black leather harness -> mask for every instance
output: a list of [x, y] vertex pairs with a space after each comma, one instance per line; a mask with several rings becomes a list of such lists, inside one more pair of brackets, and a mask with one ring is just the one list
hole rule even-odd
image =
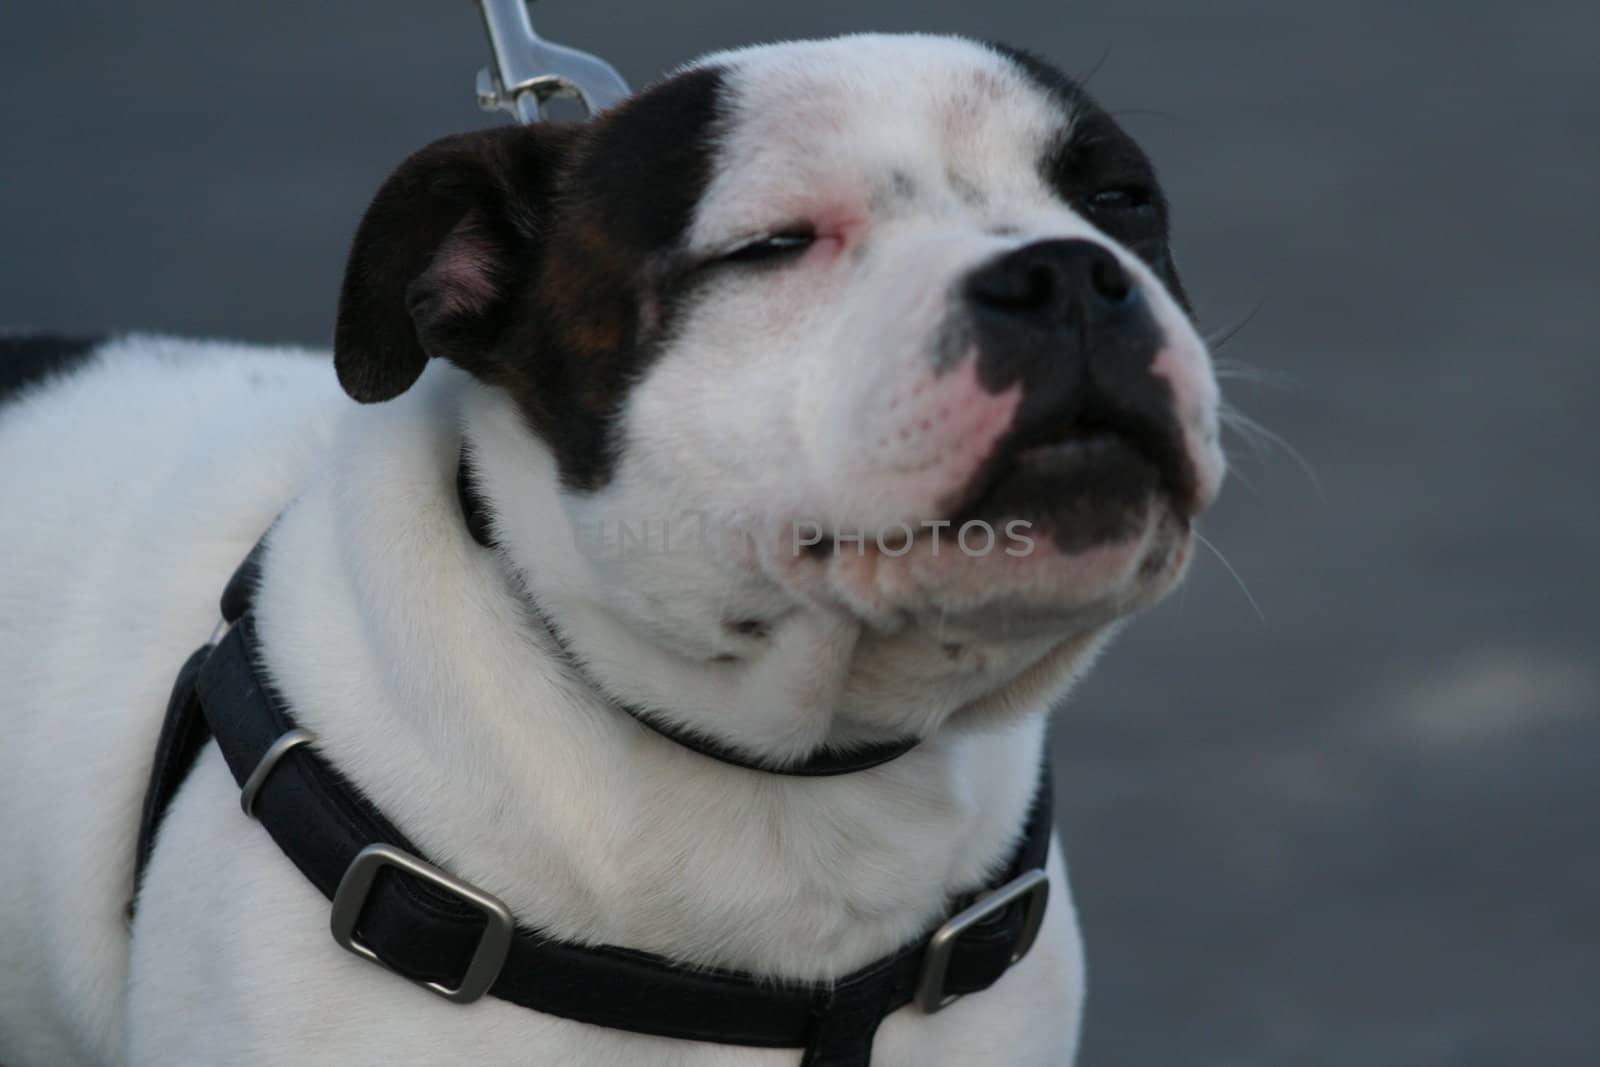
[[[260, 648], [251, 606], [262, 546], [258, 545], [227, 585], [221, 602], [226, 634], [192, 654], [179, 672], [163, 724], [142, 815], [136, 860], [141, 878], [163, 814], [207, 740], [214, 738], [241, 790], [241, 803], [309, 880], [332, 901], [331, 933], [343, 947], [449, 999], [468, 1003], [486, 994], [545, 1013], [621, 1030], [720, 1044], [805, 1049], [801, 1067], [867, 1067], [876, 1028], [887, 1015], [913, 1001], [929, 1013], [960, 996], [987, 989], [1030, 949], [1042, 921], [1049, 887], [1044, 871], [1052, 829], [1051, 782], [1044, 766], [1020, 844], [994, 885], [929, 934], [831, 984], [782, 984], [756, 975], [691, 967], [642, 951], [561, 941], [518, 924], [497, 898], [429, 864], [415, 845], [316, 751], [314, 736], [300, 728], [260, 670]], [[830, 767], [797, 773], [844, 773], [877, 763], [843, 754]], [[478, 540], [488, 544], [485, 524], [464, 498], [464, 511]], [[747, 766], [727, 749], [704, 754]]]

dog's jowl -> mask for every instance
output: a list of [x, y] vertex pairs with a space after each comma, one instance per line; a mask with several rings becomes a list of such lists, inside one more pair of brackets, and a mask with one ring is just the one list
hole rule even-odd
[[[408, 158], [380, 188], [354, 237], [328, 355], [127, 335], [45, 365], [39, 344], [0, 342], [19, 379], [0, 408], [0, 1063], [31, 1065], [319, 1064], [1049, 1065], [1071, 1062], [1085, 984], [1076, 918], [1039, 775], [1047, 716], [1119, 624], [1172, 589], [1223, 476], [1214, 379], [1168, 248], [1167, 203], [1144, 152], [1071, 80], [1027, 53], [953, 38], [864, 36], [714, 54], [585, 124], [507, 127], [448, 137]], [[265, 534], [226, 637], [206, 648], [228, 576]], [[467, 929], [449, 952], [400, 919]], [[154, 846], [136, 863], [142, 820]]]

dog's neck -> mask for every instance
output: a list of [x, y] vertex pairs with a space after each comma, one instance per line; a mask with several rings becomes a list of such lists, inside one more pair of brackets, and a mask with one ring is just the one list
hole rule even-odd
[[[782, 762], [769, 753], [749, 751], [713, 735], [704, 726], [676, 724], [654, 707], [642, 707], [623, 702], [611, 695], [612, 690], [594, 677], [587, 664], [572, 649], [560, 626], [520, 581], [529, 613], [538, 620], [561, 653], [561, 666], [584, 681], [593, 692], [656, 733], [696, 753], [733, 766], [791, 776], [826, 777], [859, 772], [895, 760], [920, 743], [921, 737], [909, 736], [843, 747], [834, 744], [792, 762]], [[477, 474], [472, 467], [470, 439], [464, 443], [457, 473], [457, 493], [465, 525], [474, 540], [487, 550], [497, 550], [493, 516], [479, 486]]]
[[[568, 670], [508, 576], [507, 559], [474, 543], [464, 530], [453, 485], [465, 416], [499, 516], [517, 514], [494, 444], [499, 414], [453, 373], [434, 373], [412, 395], [346, 419], [331, 464], [287, 513], [269, 542], [258, 612], [267, 669], [331, 760], [436, 860], [501, 897], [524, 922], [565, 938], [625, 945], [692, 962], [800, 978], [835, 977], [921, 934], [953, 897], [978, 887], [1009, 853], [1024, 819], [1043, 742], [1043, 705], [981, 732], [937, 731], [907, 756], [876, 769], [833, 779], [789, 779], [720, 764], [642, 728]], [[794, 699], [818, 709], [828, 739], [840, 720], [826, 705], [839, 675], [817, 670], [818, 683]], [[818, 626], [809, 637], [820, 654], [846, 655], [858, 636]], [[627, 630], [617, 635], [638, 675], [665, 667]], [[585, 649], [606, 639], [606, 612], [592, 609]], [[532, 580], [531, 591], [544, 602], [558, 582]], [[607, 665], [607, 681], [630, 677], [621, 658]], [[707, 708], [727, 709], [726, 693], [705, 691]], [[785, 681], [748, 682], [752, 695]], [[692, 691], [694, 671], [672, 670]], [[522, 499], [531, 521], [538, 502]]]
[[[948, 645], [935, 632], [870, 626], [842, 606], [795, 594], [758, 561], [782, 536], [759, 539], [708, 504], [658, 489], [666, 481], [623, 462], [614, 484], [592, 494], [562, 494], [553, 463], [503, 394], [474, 386], [467, 392], [464, 437], [485, 525], [515, 583], [586, 682], [615, 703], [769, 763], [790, 764], [822, 751], [863, 749], [933, 736], [958, 716], [966, 725], [1034, 710], [1060, 696], [1103, 636], [1095, 631], [1066, 641], [1050, 636], [1004, 642]], [[784, 471], [772, 471], [774, 496], [782, 496]]]

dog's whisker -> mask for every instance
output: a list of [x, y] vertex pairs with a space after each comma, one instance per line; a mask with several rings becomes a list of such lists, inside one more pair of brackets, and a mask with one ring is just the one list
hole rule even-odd
[[[1264, 468], [1266, 467], [1265, 442], [1261, 437], [1253, 432], [1253, 427], [1242, 426], [1236, 421], [1237, 411], [1225, 403], [1219, 406], [1218, 417], [1223, 427], [1236, 433], [1238, 438], [1243, 444], [1252, 460]], [[1230, 464], [1235, 457], [1233, 453], [1229, 453]]]
[[1112, 53], [1112, 45], [1108, 43], [1099, 57], [1088, 72], [1076, 79], [1079, 89], [1086, 89], [1091, 80], [1098, 74], [1108, 61]]
[[1256, 303], [1252, 309], [1238, 322], [1215, 333], [1204, 337], [1205, 342], [1210, 349], [1219, 349], [1235, 337], [1253, 321], [1265, 305], [1266, 297], [1261, 297]]
[[1319, 476], [1310, 461], [1295, 447], [1279, 434], [1232, 406], [1225, 403], [1219, 407], [1219, 417], [1224, 425], [1238, 433], [1260, 456], [1259, 443], [1265, 442], [1282, 450], [1303, 472], [1311, 483], [1319, 499], [1326, 500], [1326, 492]]
[[1270, 388], [1285, 390], [1296, 389], [1300, 385], [1292, 375], [1247, 364], [1241, 361], [1223, 358], [1213, 358], [1213, 370], [1216, 377], [1221, 380], [1238, 381]]
[[1120, 119], [1127, 116], [1142, 117], [1152, 117], [1174, 122], [1183, 122], [1187, 119], [1180, 114], [1160, 109], [1146, 108], [1133, 108], [1129, 109], [1119, 109], [1109, 112], [1114, 118]]
[[[1238, 456], [1224, 449], [1224, 454], [1228, 461], [1229, 477], [1235, 479], [1254, 495], [1261, 496], [1259, 485], [1243, 473], [1238, 464]], [[1261, 459], [1261, 454], [1252, 448], [1252, 458], [1259, 463]]]
[[1194, 529], [1193, 535], [1197, 541], [1212, 552], [1237, 584], [1250, 605], [1262, 623], [1267, 623], [1267, 618], [1253, 595], [1239, 573], [1218, 547]]

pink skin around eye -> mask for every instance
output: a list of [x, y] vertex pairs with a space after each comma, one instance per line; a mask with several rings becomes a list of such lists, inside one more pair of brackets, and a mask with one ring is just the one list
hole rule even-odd
[[818, 232], [808, 251], [808, 258], [815, 258], [819, 260], [830, 260], [837, 257], [839, 253], [843, 251], [845, 244], [845, 240], [837, 235]]
[[808, 256], [831, 260], [857, 241], [866, 228], [867, 222], [866, 215], [843, 204], [836, 203], [806, 212], [814, 227], [815, 237]]

